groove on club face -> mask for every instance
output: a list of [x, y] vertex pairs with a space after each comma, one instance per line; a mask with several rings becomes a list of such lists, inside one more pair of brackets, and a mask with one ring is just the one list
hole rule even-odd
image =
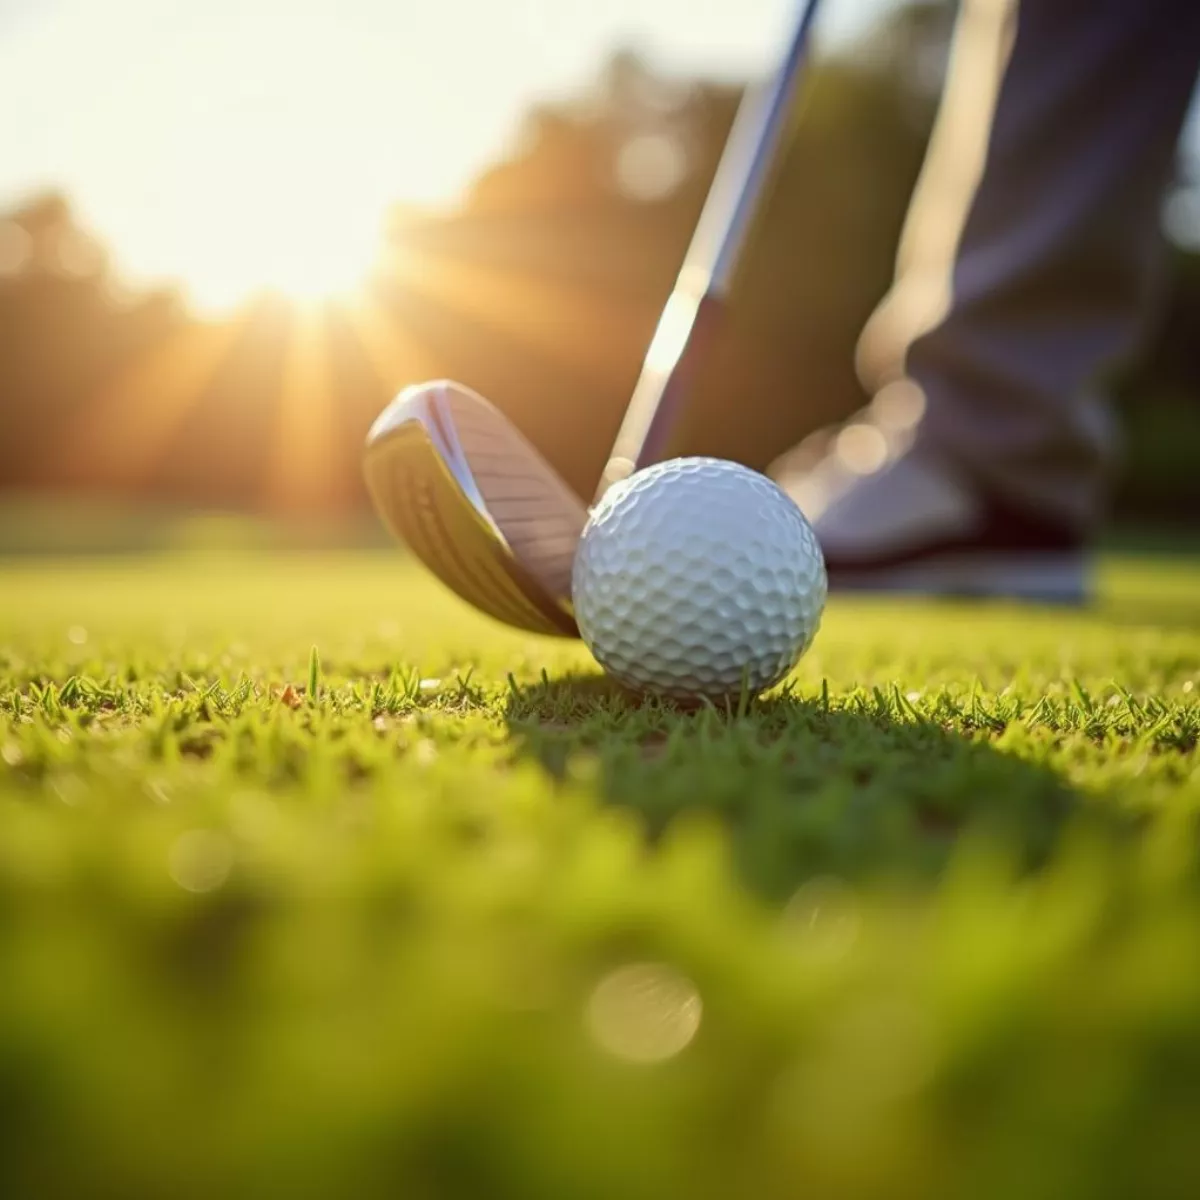
[[440, 393], [433, 407], [435, 412], [447, 411], [449, 422], [487, 512], [516, 560], [529, 571], [547, 594], [569, 604], [574, 555], [588, 515], [584, 504], [532, 445], [493, 405], [466, 389], [453, 388]]
[[404, 392], [373, 427], [364, 455], [364, 472], [370, 493], [383, 522], [453, 591], [482, 611], [511, 626], [549, 635], [578, 636], [570, 604], [570, 570], [586, 510], [535, 450], [496, 410], [472, 393], [447, 383]]

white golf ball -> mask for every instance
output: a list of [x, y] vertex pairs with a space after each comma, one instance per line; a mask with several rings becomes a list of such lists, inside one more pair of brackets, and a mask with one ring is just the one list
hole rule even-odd
[[693, 457], [672, 460], [639, 471], [609, 489], [593, 510], [582, 535], [573, 569], [573, 602], [581, 637], [604, 668], [629, 687], [683, 699], [735, 697], [745, 686], [752, 695], [771, 687], [791, 671], [818, 631], [828, 585], [823, 557], [808, 521], [790, 497], [768, 478], [740, 465], [718, 459]]

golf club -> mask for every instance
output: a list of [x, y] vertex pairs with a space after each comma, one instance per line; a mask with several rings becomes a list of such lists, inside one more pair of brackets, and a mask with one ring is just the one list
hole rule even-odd
[[[364, 477], [383, 523], [453, 591], [485, 613], [512, 626], [543, 634], [578, 637], [571, 597], [571, 565], [589, 510], [534, 446], [489, 402], [466, 386], [445, 380], [405, 388], [372, 424], [364, 449]], [[779, 67], [761, 92], [748, 90], [739, 109], [685, 259], [644, 360], [641, 373], [599, 483], [597, 499], [611, 484], [663, 456], [676, 426], [697, 351], [720, 321], [750, 232], [762, 208], [799, 80], [819, 0], [804, 0], [793, 35]]]

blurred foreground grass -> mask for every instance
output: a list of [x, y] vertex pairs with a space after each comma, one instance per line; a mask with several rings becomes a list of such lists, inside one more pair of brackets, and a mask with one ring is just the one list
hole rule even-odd
[[1183, 558], [1108, 560], [1099, 605], [1087, 613], [836, 599], [813, 651], [783, 691], [741, 716], [634, 704], [602, 682], [582, 647], [515, 635], [478, 618], [394, 554], [197, 554], [116, 562], [48, 561], [0, 566], [0, 1195], [18, 1196], [787, 1197], [1192, 1197], [1200, 1187], [1200, 920], [1195, 819], [1200, 800], [1200, 563]]

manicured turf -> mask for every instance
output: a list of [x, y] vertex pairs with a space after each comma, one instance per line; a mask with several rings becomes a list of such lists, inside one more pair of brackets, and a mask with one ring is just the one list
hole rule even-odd
[[1200, 564], [1187, 558], [1106, 561], [1100, 603], [1090, 612], [835, 599], [813, 651], [782, 690], [742, 714], [635, 703], [604, 682], [582, 647], [511, 634], [475, 616], [393, 553], [310, 557], [186, 557], [0, 566], [0, 1195], [514, 1197], [945, 1197], [1194, 1196], [1200, 1188], [1200, 918], [1195, 821], [1200, 802]]

